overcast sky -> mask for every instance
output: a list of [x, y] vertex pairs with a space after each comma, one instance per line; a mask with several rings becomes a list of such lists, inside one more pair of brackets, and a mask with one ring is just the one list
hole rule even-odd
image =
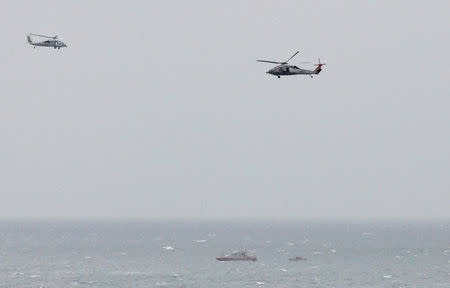
[[[2, 6], [0, 62], [0, 151], [0, 218], [198, 218], [203, 219], [226, 218], [288, 219], [330, 218], [337, 219], [396, 218], [450, 218], [450, 29], [448, 1], [64, 1], [4, 1]], [[292, 76], [278, 79], [265, 73], [272, 64], [256, 63], [255, 59], [286, 60], [297, 50], [301, 52], [291, 63], [313, 69], [300, 61], [315, 61], [319, 57], [328, 64], [318, 77]], [[26, 43], [27, 33], [57, 35], [70, 47], [63, 49], [33, 48]]]

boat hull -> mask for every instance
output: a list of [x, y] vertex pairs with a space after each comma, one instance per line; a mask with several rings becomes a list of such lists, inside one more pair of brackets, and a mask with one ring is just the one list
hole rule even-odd
[[234, 257], [217, 257], [216, 260], [221, 261], [255, 261], [258, 259], [255, 257], [240, 258]]
[[289, 261], [305, 261], [308, 259], [301, 257], [296, 257], [292, 258], [289, 258]]

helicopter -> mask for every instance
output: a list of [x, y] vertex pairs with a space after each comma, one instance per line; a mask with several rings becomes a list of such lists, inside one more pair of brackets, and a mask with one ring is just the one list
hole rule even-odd
[[[321, 63], [319, 57], [318, 62], [319, 63], [314, 65], [317, 66], [315, 70], [312, 70], [302, 69], [294, 65], [288, 65], [288, 62], [300, 52], [298, 51], [297, 51], [287, 60], [283, 62], [263, 60], [257, 60], [257, 62], [263, 62], [267, 63], [280, 64], [265, 73], [270, 74], [278, 77], [279, 79], [281, 76], [296, 75], [309, 75], [312, 79], [314, 74], [319, 74], [322, 70], [322, 66], [326, 65], [325, 63]], [[310, 62], [301, 62], [304, 63], [312, 63]]]
[[[63, 42], [59, 40], [57, 40], [58, 36], [56, 36], [56, 35], [52, 37], [38, 34], [29, 34], [27, 37], [28, 43], [36, 48], [36, 46], [52, 47], [55, 49], [59, 49], [63, 47], [67, 47], [67, 45]], [[32, 41], [31, 36], [35, 36], [44, 38], [48, 38], [48, 40], [41, 41], [35, 42]]]

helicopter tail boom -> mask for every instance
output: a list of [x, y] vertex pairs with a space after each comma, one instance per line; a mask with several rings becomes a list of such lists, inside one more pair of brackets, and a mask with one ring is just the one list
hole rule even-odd
[[322, 70], [322, 66], [325, 64], [318, 64], [316, 68], [313, 72], [316, 74], [319, 74]]

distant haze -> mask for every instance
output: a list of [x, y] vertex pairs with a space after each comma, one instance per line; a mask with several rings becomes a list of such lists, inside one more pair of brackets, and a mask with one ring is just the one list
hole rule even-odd
[[[166, 218], [343, 219], [396, 218], [417, 219], [450, 218], [450, 42], [449, 1], [188, 1], [4, 1], [1, 26], [0, 145], [0, 218]], [[328, 64], [317, 77], [293, 76], [278, 79], [265, 73], [272, 64], [256, 63], [255, 59], [286, 60], [297, 50], [301, 52], [291, 63], [306, 68], [314, 68], [300, 61], [317, 61], [317, 57]], [[56, 35], [69, 46], [60, 50], [30, 47], [25, 40], [28, 33]]]

